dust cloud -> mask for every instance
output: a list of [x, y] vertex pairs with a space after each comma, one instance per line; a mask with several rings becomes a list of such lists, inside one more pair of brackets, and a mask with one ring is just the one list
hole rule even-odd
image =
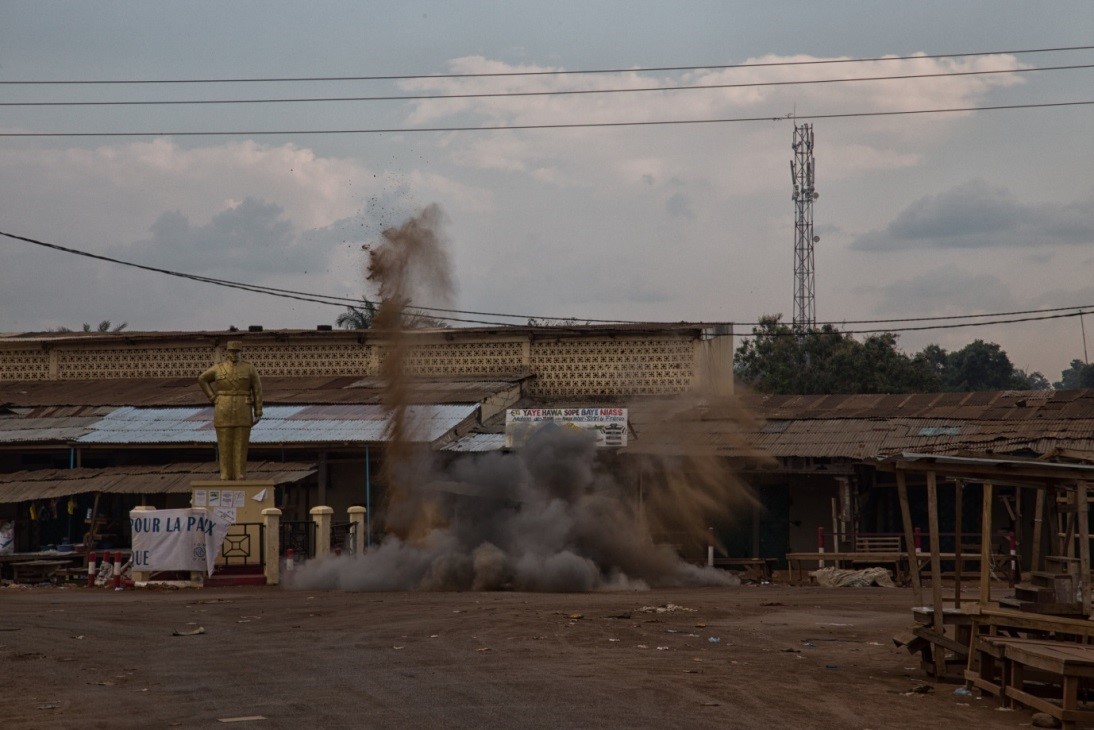
[[[434, 302], [451, 292], [439, 207], [430, 206], [402, 226], [384, 232], [382, 241], [370, 251], [369, 278], [378, 284], [382, 301], [376, 323], [390, 343], [383, 356], [384, 403], [390, 415], [389, 444], [381, 477], [387, 492], [383, 540], [363, 555], [327, 556], [285, 575], [286, 588], [361, 591], [412, 590], [507, 590], [540, 591], [642, 590], [652, 587], [738, 584], [733, 574], [687, 562], [680, 555], [706, 546], [707, 526], [754, 502], [749, 490], [728, 467], [727, 453], [702, 444], [702, 421], [715, 413], [738, 432], [748, 416], [730, 400], [705, 398], [697, 394], [632, 407], [632, 427], [638, 437], [625, 453], [597, 447], [592, 433], [549, 426], [537, 430], [522, 448], [507, 452], [442, 456], [415, 442], [406, 409], [410, 375], [405, 365], [407, 309], [416, 288], [429, 287]], [[732, 443], [744, 450], [743, 440], [729, 433], [718, 444]]]

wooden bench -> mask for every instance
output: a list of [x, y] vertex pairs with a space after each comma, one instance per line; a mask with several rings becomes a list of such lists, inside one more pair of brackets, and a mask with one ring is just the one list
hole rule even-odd
[[[855, 551], [860, 556], [851, 559], [852, 568], [879, 566], [892, 566], [894, 580], [899, 584], [904, 583], [904, 572], [903, 568], [907, 554], [902, 551], [902, 538], [898, 535], [860, 536], [855, 538]], [[898, 555], [893, 559], [883, 559], [879, 557], [885, 555]]]
[[71, 563], [67, 560], [33, 560], [24, 562], [14, 563], [12, 567], [14, 581], [18, 583], [40, 583], [49, 581], [55, 574], [62, 573]]
[[[1012, 705], [1017, 703], [1057, 718], [1065, 729], [1074, 728], [1077, 722], [1094, 723], [1094, 709], [1079, 709], [1078, 696], [1080, 684], [1094, 680], [1094, 647], [1067, 642], [1028, 640], [1023, 642], [1007, 641], [1002, 646], [1002, 694], [1005, 702]], [[1037, 670], [1055, 679], [1060, 688], [1058, 699], [1034, 695], [1025, 689], [1026, 673], [1030, 670]]]
[[885, 536], [860, 536], [855, 538], [855, 552], [868, 553], [898, 553], [902, 551], [902, 539], [899, 535]]
[[912, 615], [917, 625], [910, 632], [921, 641], [907, 644], [908, 652], [921, 654], [921, 668], [930, 676], [934, 676], [938, 679], [951, 678], [960, 681], [968, 664], [968, 656], [974, 616], [969, 609], [950, 606], [943, 607], [941, 633], [934, 624], [934, 609], [928, 606], [912, 607]]

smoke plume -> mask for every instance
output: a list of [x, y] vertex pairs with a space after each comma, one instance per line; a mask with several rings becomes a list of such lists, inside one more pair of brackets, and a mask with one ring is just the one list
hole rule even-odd
[[[383, 354], [384, 399], [392, 424], [382, 477], [388, 493], [383, 540], [362, 556], [334, 556], [311, 562], [286, 577], [290, 588], [368, 591], [395, 590], [481, 590], [578, 591], [694, 585], [722, 585], [740, 582], [731, 574], [685, 562], [678, 551], [706, 544], [706, 526], [752, 501], [750, 493], [729, 468], [724, 454], [705, 449], [692, 431], [712, 409], [710, 400], [693, 395], [683, 400], [649, 402], [634, 410], [639, 447], [627, 454], [597, 448], [591, 433], [549, 426], [539, 429], [520, 450], [443, 458], [414, 444], [406, 414], [409, 377], [405, 362], [408, 341], [402, 335], [413, 290], [425, 284], [437, 297], [452, 291], [439, 228], [441, 209], [431, 206], [402, 226], [385, 232], [379, 245], [370, 252], [369, 278], [378, 284], [382, 301], [377, 322], [390, 342]], [[746, 419], [742, 411], [723, 399], [719, 416], [738, 427]]]

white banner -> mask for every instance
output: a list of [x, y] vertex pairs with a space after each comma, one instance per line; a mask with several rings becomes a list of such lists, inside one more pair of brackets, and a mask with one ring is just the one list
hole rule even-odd
[[508, 409], [506, 413], [505, 439], [507, 448], [518, 448], [524, 445], [534, 432], [550, 423], [558, 427], [576, 429], [592, 432], [596, 437], [596, 446], [601, 447], [626, 447], [628, 439], [628, 412], [626, 408], [612, 407], [587, 407], [585, 408], [540, 408]]
[[231, 525], [230, 515], [198, 508], [186, 509], [143, 511], [134, 510], [130, 512], [131, 526], [133, 567], [134, 571], [167, 571], [172, 570], [205, 572], [212, 575], [217, 554]]

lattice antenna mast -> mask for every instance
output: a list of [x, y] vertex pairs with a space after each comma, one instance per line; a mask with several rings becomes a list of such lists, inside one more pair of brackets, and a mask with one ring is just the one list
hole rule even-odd
[[815, 287], [814, 244], [820, 240], [814, 233], [813, 216], [813, 202], [820, 196], [815, 190], [815, 161], [813, 155], [814, 137], [812, 124], [795, 125], [792, 148], [796, 157], [790, 162], [794, 189], [793, 196], [796, 212], [794, 262], [794, 305], [793, 324], [795, 329], [802, 330], [815, 327], [816, 322], [815, 305]]

